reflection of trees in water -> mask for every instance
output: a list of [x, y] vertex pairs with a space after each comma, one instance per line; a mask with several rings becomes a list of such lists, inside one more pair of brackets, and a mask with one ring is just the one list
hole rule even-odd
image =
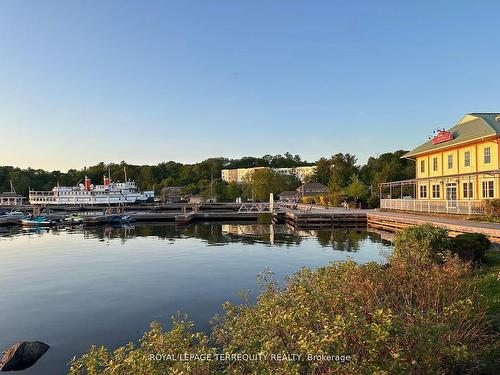
[[364, 230], [341, 230], [337, 229], [335, 230], [319, 230], [317, 233], [317, 239], [321, 246], [327, 247], [331, 247], [335, 250], [342, 251], [358, 251], [360, 248], [360, 243], [368, 238], [372, 242], [378, 243], [382, 242], [379, 234], [371, 233]]
[[[265, 225], [233, 223], [229, 224], [213, 223], [197, 223], [183, 228], [170, 223], [138, 223], [133, 225], [113, 226], [79, 227], [60, 229], [44, 229], [43, 233], [37, 232], [37, 234], [48, 233], [55, 235], [65, 232], [71, 234], [84, 234], [84, 238], [95, 238], [106, 242], [117, 238], [123, 243], [130, 239], [140, 237], [154, 237], [164, 240], [174, 241], [183, 238], [197, 238], [203, 240], [209, 245], [226, 245], [231, 243], [256, 244], [267, 244], [278, 247], [285, 246], [295, 246], [300, 245], [304, 238], [316, 238], [319, 244], [324, 247], [328, 247], [340, 251], [358, 251], [361, 246], [361, 242], [367, 239], [376, 243], [386, 243], [378, 233], [372, 233], [365, 230], [340, 230], [296, 231], [285, 225]], [[12, 229], [3, 236], [19, 235], [21, 231]]]
[[120, 239], [124, 241], [137, 237], [156, 237], [161, 239], [170, 240], [181, 238], [181, 232], [177, 229], [175, 225], [169, 224], [168, 225], [151, 223], [153, 224], [127, 225], [88, 227], [83, 230], [85, 237], [95, 238], [102, 240]]
[[195, 224], [185, 227], [179, 227], [174, 224], [146, 223], [142, 223], [132, 226], [111, 226], [84, 228], [85, 237], [90, 237], [104, 240], [120, 239], [123, 241], [136, 237], [155, 237], [166, 240], [174, 241], [181, 238], [197, 238], [206, 242], [210, 245], [223, 245], [237, 242], [247, 244], [254, 244], [258, 243], [271, 244], [277, 246], [287, 246], [300, 244], [301, 240], [301, 236], [292, 231], [274, 227], [270, 229], [269, 225], [236, 224], [226, 225], [218, 223], [203, 223]]

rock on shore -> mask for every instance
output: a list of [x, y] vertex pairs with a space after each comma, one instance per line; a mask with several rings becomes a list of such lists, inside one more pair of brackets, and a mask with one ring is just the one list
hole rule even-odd
[[38, 341], [33, 342], [18, 342], [6, 350], [3, 354], [3, 356], [0, 360], [0, 371], [17, 371], [27, 369], [37, 362], [37, 360], [45, 354], [50, 347], [49, 345]]

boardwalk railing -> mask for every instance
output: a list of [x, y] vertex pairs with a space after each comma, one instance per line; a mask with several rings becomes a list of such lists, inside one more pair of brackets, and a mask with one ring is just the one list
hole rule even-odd
[[259, 212], [270, 212], [270, 205], [267, 201], [262, 203], [242, 203], [238, 211], [238, 213]]
[[443, 200], [406, 199], [405, 199], [380, 199], [380, 208], [383, 209], [409, 211], [443, 213], [465, 214], [469, 215], [474, 214], [484, 214], [484, 202], [477, 200], [471, 200], [461, 201], [455, 200], [451, 201]]

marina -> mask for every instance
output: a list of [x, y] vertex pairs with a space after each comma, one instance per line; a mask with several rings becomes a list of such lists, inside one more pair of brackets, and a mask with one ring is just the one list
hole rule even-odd
[[464, 217], [453, 217], [429, 215], [424, 213], [414, 213], [378, 210], [358, 209], [346, 210], [342, 208], [327, 208], [311, 205], [295, 205], [275, 203], [272, 212], [268, 203], [246, 204], [230, 204], [191, 205], [187, 204], [157, 207], [151, 206], [141, 210], [133, 206], [120, 208], [116, 207], [97, 211], [84, 211], [76, 213], [71, 210], [50, 210], [44, 212], [35, 207], [24, 210], [6, 211], [0, 215], [0, 226], [9, 226], [22, 225], [35, 227], [40, 226], [70, 226], [79, 225], [90, 226], [109, 225], [132, 222], [143, 223], [165, 222], [183, 226], [201, 222], [229, 222], [238, 221], [256, 223], [262, 215], [271, 215], [271, 221], [275, 224], [285, 224], [295, 229], [355, 229], [368, 227], [393, 232], [412, 225], [418, 225], [428, 223], [448, 230], [451, 235], [462, 233], [483, 233], [489, 237], [492, 242], [500, 243], [500, 223], [485, 222], [470, 220]]

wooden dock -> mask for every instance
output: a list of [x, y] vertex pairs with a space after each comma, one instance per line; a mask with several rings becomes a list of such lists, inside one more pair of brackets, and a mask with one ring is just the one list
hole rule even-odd
[[430, 224], [447, 230], [451, 236], [463, 233], [482, 233], [488, 236], [493, 243], [500, 243], [500, 223], [481, 222], [459, 218], [440, 217], [418, 214], [411, 214], [404, 212], [389, 212], [374, 210], [346, 210], [335, 208], [329, 209], [314, 207], [309, 210], [286, 210], [281, 213], [275, 214], [275, 222], [278, 222], [281, 214], [281, 220], [297, 229], [340, 228], [353, 228], [366, 227], [390, 232], [394, 232], [400, 229], [415, 225]]
[[488, 236], [492, 242], [500, 243], [500, 223], [492, 223], [461, 219], [423, 215], [393, 212], [370, 211], [366, 213], [368, 226], [369, 227], [393, 232], [406, 227], [415, 225], [430, 224], [448, 230], [452, 236], [462, 233], [482, 233]]
[[[365, 212], [351, 211], [341, 211], [332, 209], [312, 210], [298, 210], [286, 209], [281, 215], [283, 220], [288, 224], [296, 228], [306, 229], [307, 228], [351, 228], [366, 227], [367, 225], [367, 217]], [[278, 212], [277, 217], [281, 216]]]

